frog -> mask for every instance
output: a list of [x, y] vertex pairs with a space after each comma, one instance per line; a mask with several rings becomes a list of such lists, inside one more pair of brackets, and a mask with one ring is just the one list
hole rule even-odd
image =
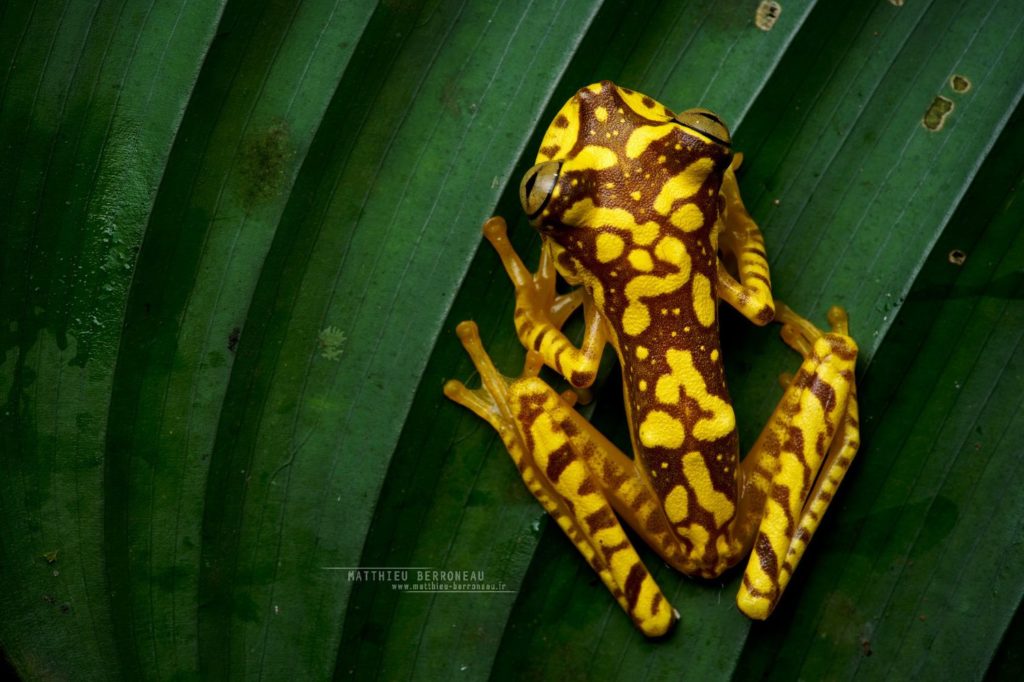
[[[452, 378], [444, 386], [444, 394], [488, 422], [501, 438], [527, 488], [567, 535], [638, 629], [649, 638], [667, 635], [681, 618], [645, 566], [625, 530], [624, 523], [668, 565], [689, 576], [712, 580], [748, 558], [735, 601], [741, 613], [761, 621], [772, 613], [858, 451], [859, 429], [855, 374], [857, 351], [844, 308], [831, 306], [825, 332], [773, 296], [764, 236], [741, 200], [736, 172], [742, 161], [721, 118], [699, 107], [676, 112], [637, 91], [604, 80], [581, 89], [560, 109], [543, 136], [535, 162], [522, 177], [518, 195], [526, 217], [542, 238], [538, 270], [531, 272], [510, 243], [504, 219], [492, 216], [483, 228], [515, 289], [514, 327], [527, 355], [518, 377], [502, 375], [484, 349], [476, 323], [464, 320], [455, 331], [482, 381], [478, 389]], [[802, 357], [797, 373], [781, 377], [784, 393], [751, 449], [741, 460], [735, 413], [726, 384], [719, 331], [719, 306], [722, 301], [755, 325], [779, 324], [782, 340]], [[633, 456], [620, 450], [575, 408], [594, 382], [606, 346], [617, 355]], [[567, 319], [582, 308], [583, 333], [577, 345], [562, 331]], [[569, 383], [560, 393], [539, 375], [545, 365]], [[571, 287], [561, 294], [556, 286], [559, 276]]]

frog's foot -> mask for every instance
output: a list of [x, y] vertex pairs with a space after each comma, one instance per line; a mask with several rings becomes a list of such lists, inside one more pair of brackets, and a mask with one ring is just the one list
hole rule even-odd
[[[648, 636], [664, 635], [679, 618], [641, 561], [618, 520], [605, 491], [611, 489], [627, 494], [633, 491], [632, 481], [622, 465], [625, 455], [605, 457], [603, 438], [596, 442], [590, 439], [591, 426], [567, 402], [536, 376], [540, 363], [538, 354], [528, 356], [522, 375], [514, 380], [501, 375], [494, 366], [480, 342], [476, 324], [464, 321], [457, 328], [458, 335], [481, 376], [483, 388], [472, 390], [457, 381], [449, 381], [444, 388], [446, 396], [470, 409], [493, 426], [501, 437], [528, 488], [573, 542], [638, 628]], [[596, 470], [588, 462], [601, 462]]]
[[[506, 434], [513, 419], [513, 413], [508, 401], [509, 388], [515, 380], [500, 373], [496, 368], [482, 345], [476, 323], [471, 321], [464, 321], [457, 326], [456, 333], [481, 377], [483, 387], [476, 389], [470, 389], [458, 380], [449, 380], [444, 387], [444, 393], [450, 399], [466, 407], [485, 420], [506, 440]], [[543, 363], [537, 352], [529, 351], [519, 378], [527, 378], [536, 377]]]
[[757, 502], [763, 504], [763, 514], [753, 544], [754, 548], [737, 599], [740, 609], [753, 618], [764, 619], [772, 612], [854, 457], [859, 443], [858, 416], [854, 375], [857, 347], [848, 334], [847, 316], [842, 309], [833, 306], [828, 315], [832, 331], [825, 333], [778, 301], [776, 319], [783, 324], [782, 338], [804, 357], [801, 367], [788, 383], [784, 396], [751, 454], [743, 463]]
[[[782, 324], [781, 336], [786, 343], [806, 359], [813, 356], [814, 352], [813, 347], [816, 341], [825, 335], [814, 324], [796, 313], [784, 303], [776, 300], [776, 308], [775, 321]], [[832, 334], [849, 339], [849, 330], [848, 317], [844, 309], [838, 306], [832, 306], [827, 314]]]

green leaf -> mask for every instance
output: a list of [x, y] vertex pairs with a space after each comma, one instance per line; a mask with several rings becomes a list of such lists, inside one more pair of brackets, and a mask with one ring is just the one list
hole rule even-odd
[[[0, 143], [0, 380], [4, 403], [0, 415], [0, 645], [23, 678], [125, 679], [546, 677], [597, 678], [1009, 678], [1017, 665], [1024, 564], [1019, 442], [1024, 438], [1024, 247], [1020, 191], [1024, 180], [1024, 30], [1017, 0], [906, 2], [785, 1], [771, 31], [754, 27], [755, 2], [386, 0], [382, 3], [273, 0], [154, 4], [70, 1], [0, 8]], [[642, 556], [683, 617], [679, 629], [664, 641], [646, 642], [522, 484], [493, 430], [440, 393], [446, 378], [472, 379], [472, 368], [452, 332], [459, 320], [474, 319], [500, 369], [514, 374], [524, 356], [512, 329], [512, 286], [478, 228], [493, 213], [508, 217], [514, 246], [535, 263], [539, 240], [521, 217], [515, 190], [549, 120], [576, 88], [609, 78], [677, 107], [707, 105], [731, 124], [735, 147], [746, 154], [740, 181], [747, 205], [766, 233], [776, 295], [820, 322], [831, 303], [847, 306], [861, 351], [862, 451], [775, 615], [754, 626], [733, 607], [739, 575], [700, 583], [674, 573], [645, 548]], [[757, 329], [723, 310], [724, 353], [744, 442], [750, 444], [780, 395], [775, 376], [797, 365], [771, 329]], [[629, 451], [616, 369], [607, 361], [587, 415]], [[402, 593], [392, 587], [419, 581], [415, 568], [483, 574], [492, 593]], [[392, 567], [413, 571], [397, 581], [340, 569]]]
[[[1019, 396], [1024, 389], [1024, 233], [1019, 229], [1024, 215], [1024, 108], [1018, 108], [929, 257], [863, 381], [861, 397], [864, 450], [840, 515], [833, 516], [820, 534], [799, 601], [784, 605], [775, 616], [789, 626], [780, 631], [757, 625], [748, 643], [743, 676], [819, 677], [970, 678], [983, 673], [1024, 594], [1022, 581], [1024, 529], [1018, 516], [1024, 502], [1019, 486], [1020, 451], [1016, 441], [1024, 434], [1024, 410]], [[953, 262], [966, 253], [962, 266]], [[777, 635], [786, 630], [785, 643]]]
[[186, 6], [118, 7], [113, 3], [5, 4], [0, 42], [6, 67], [0, 98], [0, 186], [3, 218], [0, 279], [3, 408], [0, 412], [2, 551], [1, 642], [20, 672], [28, 678], [65, 678], [125, 673], [119, 653], [129, 643], [116, 637], [114, 599], [128, 586], [108, 581], [104, 509], [110, 499], [106, 435], [125, 306], [140, 243], [182, 115], [222, 8], [214, 2]]

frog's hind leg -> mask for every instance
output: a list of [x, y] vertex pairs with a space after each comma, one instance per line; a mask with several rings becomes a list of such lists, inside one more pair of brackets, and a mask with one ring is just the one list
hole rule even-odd
[[500, 435], [528, 488], [565, 532], [639, 629], [648, 636], [664, 635], [679, 618], [644, 566], [613, 511], [608, 490], [613, 486], [617, 495], [644, 496], [643, 490], [635, 490], [635, 473], [625, 455], [598, 451], [609, 443], [591, 441], [592, 427], [561, 397], [535, 375], [540, 365], [539, 354], [530, 351], [523, 374], [515, 380], [502, 376], [494, 366], [480, 342], [475, 323], [463, 321], [456, 331], [482, 378], [483, 388], [472, 390], [456, 380], [445, 384], [445, 395], [487, 420]]
[[[826, 458], [804, 505], [800, 526], [787, 553], [787, 560], [791, 566], [790, 573], [801, 558], [831, 501], [857, 453], [859, 445], [859, 411], [855, 381], [850, 380], [845, 414], [838, 433], [833, 439]], [[798, 347], [805, 358], [814, 353], [804, 332], [795, 331], [788, 323], [782, 328], [788, 344], [792, 347]], [[845, 312], [836, 306], [830, 311], [829, 319], [833, 326], [833, 332], [848, 337], [848, 322]], [[792, 312], [785, 307], [781, 314], [788, 320]], [[793, 315], [804, 324], [810, 324], [805, 320]]]
[[783, 325], [782, 338], [805, 358], [749, 456], [743, 462], [743, 483], [738, 517], [739, 533], [753, 541], [753, 549], [737, 599], [740, 609], [752, 618], [762, 619], [771, 614], [857, 451], [859, 434], [854, 368], [858, 348], [849, 336], [845, 312], [835, 307], [828, 312], [833, 331], [826, 334], [779, 302], [776, 317]]

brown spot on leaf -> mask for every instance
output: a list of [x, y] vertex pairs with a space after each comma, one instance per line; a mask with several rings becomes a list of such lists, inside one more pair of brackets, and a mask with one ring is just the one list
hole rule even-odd
[[757, 9], [755, 15], [755, 24], [761, 31], [770, 31], [777, 21], [780, 15], [782, 7], [779, 3], [773, 0], [762, 0]]
[[968, 92], [972, 85], [970, 80], [965, 76], [958, 74], [953, 74], [950, 79], [950, 86], [956, 93], [960, 94]]
[[947, 118], [954, 109], [954, 103], [949, 99], [940, 95], [936, 96], [926, 112], [922, 120], [922, 124], [929, 130], [935, 132], [941, 130], [944, 125]]

